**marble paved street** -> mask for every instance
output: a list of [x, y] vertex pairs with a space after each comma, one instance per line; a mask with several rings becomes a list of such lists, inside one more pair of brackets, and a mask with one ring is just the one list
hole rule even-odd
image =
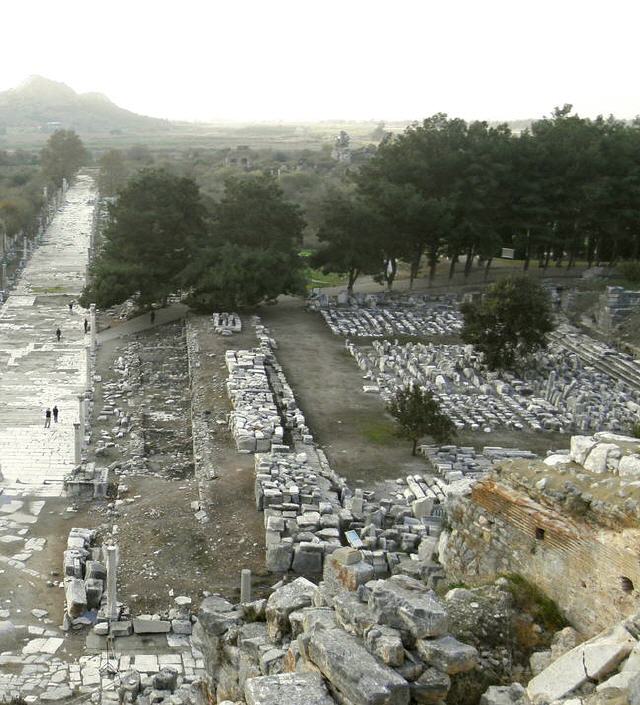
[[[0, 485], [5, 496], [19, 494], [56, 495], [61, 493], [63, 476], [72, 468], [74, 459], [73, 423], [78, 420], [78, 394], [84, 391], [86, 380], [86, 351], [90, 336], [84, 334], [83, 324], [85, 312], [75, 303], [73, 313], [69, 312], [68, 303], [78, 298], [84, 285], [95, 197], [94, 182], [90, 176], [80, 175], [68, 192], [63, 206], [56, 215], [26, 267], [16, 288], [0, 311], [0, 470], [4, 478]], [[60, 411], [58, 423], [51, 422], [51, 429], [44, 429], [45, 409], [56, 405]], [[60, 342], [56, 341], [55, 330], [59, 327], [63, 333]]]

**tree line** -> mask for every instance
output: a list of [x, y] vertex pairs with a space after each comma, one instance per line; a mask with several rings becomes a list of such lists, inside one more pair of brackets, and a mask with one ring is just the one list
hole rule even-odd
[[42, 209], [45, 204], [44, 195], [44, 186], [52, 193], [62, 185], [63, 179], [71, 180], [79, 168], [89, 160], [89, 155], [77, 134], [70, 130], [58, 130], [50, 136], [40, 154], [19, 150], [12, 152], [0, 150], [0, 236], [5, 234], [12, 237], [21, 233], [30, 237], [35, 235], [41, 222]]
[[450, 277], [460, 265], [468, 276], [475, 259], [484, 262], [487, 269], [503, 247], [513, 248], [527, 270], [534, 261], [540, 266], [574, 266], [577, 260], [595, 263], [640, 258], [640, 120], [629, 124], [612, 117], [589, 119], [573, 114], [569, 104], [516, 135], [505, 124], [491, 126], [486, 122], [470, 122], [437, 114], [407, 128], [402, 134], [385, 138], [371, 160], [350, 176], [350, 189], [329, 194], [323, 205], [323, 218], [318, 237], [322, 245], [314, 261], [326, 271], [347, 273], [349, 289], [360, 274], [370, 274], [391, 287], [400, 261], [408, 263], [411, 284], [417, 277], [424, 262], [432, 280], [439, 262], [448, 259]]

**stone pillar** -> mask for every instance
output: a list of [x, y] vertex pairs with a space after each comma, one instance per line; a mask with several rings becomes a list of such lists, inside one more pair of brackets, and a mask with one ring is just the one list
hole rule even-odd
[[91, 355], [91, 351], [90, 347], [85, 347], [86, 369], [86, 390], [90, 392], [92, 385], [92, 373], [91, 369], [92, 365]]
[[79, 465], [81, 462], [82, 435], [81, 430], [80, 423], [76, 422], [73, 424], [74, 428], [74, 461], [75, 465]]
[[241, 577], [240, 600], [241, 604], [247, 603], [251, 601], [251, 569], [241, 569]]
[[90, 321], [91, 343], [91, 349], [94, 350], [96, 346], [96, 306], [93, 302], [90, 306]]
[[118, 553], [116, 546], [112, 545], [106, 547], [107, 578], [106, 582], [107, 600], [107, 618], [110, 622], [118, 619], [117, 599], [117, 575]]
[[84, 436], [85, 424], [85, 399], [84, 395], [78, 395], [78, 399], [79, 407], [78, 406], [79, 417], [78, 415], [81, 434], [82, 438]]

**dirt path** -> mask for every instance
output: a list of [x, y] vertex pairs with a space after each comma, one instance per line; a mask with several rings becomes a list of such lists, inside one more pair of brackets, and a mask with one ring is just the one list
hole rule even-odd
[[286, 298], [276, 306], [265, 307], [259, 312], [278, 343], [277, 356], [317, 442], [325, 451], [334, 469], [350, 481], [369, 485], [386, 478], [392, 478], [424, 470], [424, 459], [411, 457], [410, 444], [393, 436], [393, 420], [385, 413], [384, 404], [378, 395], [364, 393], [362, 389], [363, 381], [356, 365], [344, 347], [344, 340], [332, 334], [318, 313], [305, 312], [302, 302]]

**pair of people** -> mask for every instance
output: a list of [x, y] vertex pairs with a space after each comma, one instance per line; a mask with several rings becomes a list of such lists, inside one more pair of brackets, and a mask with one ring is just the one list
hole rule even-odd
[[57, 405], [54, 405], [53, 409], [47, 407], [45, 414], [45, 421], [44, 428], [50, 428], [51, 424], [51, 420], [52, 416], [55, 424], [58, 422], [59, 409], [58, 409]]

